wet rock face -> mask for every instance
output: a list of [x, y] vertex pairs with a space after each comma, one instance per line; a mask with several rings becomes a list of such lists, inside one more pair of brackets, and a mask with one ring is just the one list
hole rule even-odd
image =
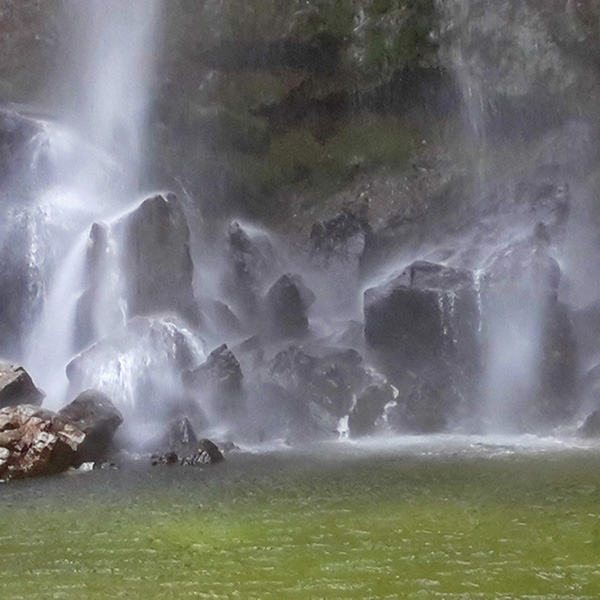
[[41, 405], [45, 395], [40, 389], [36, 387], [30, 376], [21, 365], [5, 364], [0, 364], [0, 408], [22, 404], [28, 404], [37, 406]]
[[152, 465], [167, 465], [180, 464], [184, 466], [192, 466], [218, 463], [224, 460], [223, 455], [215, 443], [206, 438], [198, 439], [188, 418], [184, 417], [170, 423], [167, 428], [160, 444], [160, 449], [159, 453], [152, 455]]
[[268, 236], [261, 232], [251, 232], [236, 222], [232, 222], [228, 228], [225, 252], [227, 261], [226, 272], [223, 282], [223, 290], [230, 298], [241, 315], [250, 320], [257, 318], [259, 310], [263, 287], [267, 281], [273, 277], [278, 263], [274, 246]]
[[[468, 405], [475, 400], [475, 393], [481, 368], [481, 349], [478, 336], [481, 316], [476, 286], [471, 272], [422, 261], [414, 263], [388, 283], [366, 291], [364, 296], [365, 336], [384, 372], [401, 392], [397, 414], [401, 417], [393, 426], [424, 432], [442, 430], [458, 409], [468, 410]], [[402, 419], [407, 422], [403, 425], [399, 424]]]
[[83, 351], [68, 364], [66, 369], [73, 395], [90, 388], [97, 389], [110, 397], [120, 409], [126, 413], [142, 415], [152, 414], [159, 418], [171, 415], [178, 402], [183, 399], [179, 397], [182, 373], [195, 367], [203, 354], [197, 338], [178, 320], [137, 317], [129, 321], [127, 325]]
[[59, 473], [75, 463], [77, 450], [86, 438], [85, 434], [73, 424], [52, 412], [30, 405], [23, 404], [15, 407], [8, 407], [0, 410], [0, 479], [18, 479]]
[[600, 410], [595, 410], [587, 416], [584, 422], [578, 430], [578, 434], [582, 437], [587, 438], [600, 438]]
[[520, 392], [530, 396], [525, 412], [520, 418], [526, 428], [532, 423], [553, 423], [570, 416], [576, 407], [576, 380], [579, 359], [571, 309], [558, 301], [558, 289], [562, 273], [557, 262], [548, 252], [549, 240], [546, 227], [540, 225], [535, 228], [533, 236], [523, 241], [510, 245], [493, 256], [488, 267], [483, 297], [483, 310], [486, 315], [486, 341], [488, 352], [493, 354], [499, 339], [513, 339], [516, 344], [525, 337], [537, 349], [524, 359], [531, 363], [530, 368], [537, 371], [533, 389]]
[[180, 456], [184, 456], [193, 452], [198, 442], [197, 438], [191, 423], [187, 416], [173, 421], [169, 424], [160, 444], [161, 449], [163, 453], [173, 452]]
[[201, 396], [211, 410], [222, 416], [235, 412], [239, 407], [243, 391], [242, 387], [243, 375], [240, 364], [235, 356], [224, 343], [210, 353], [205, 363], [193, 370], [184, 373], [184, 382], [188, 390]]
[[308, 331], [308, 318], [307, 314], [308, 308], [315, 302], [315, 296], [304, 284], [300, 275], [287, 274], [280, 277], [272, 286], [266, 296], [266, 310], [272, 335], [276, 337], [287, 337], [300, 336]]
[[371, 231], [366, 215], [366, 210], [356, 212], [349, 210], [344, 210], [337, 215], [326, 221], [315, 223], [311, 231], [310, 242], [313, 254], [319, 256], [326, 262], [333, 260], [340, 260], [357, 266], [362, 258], [366, 248], [368, 237]]
[[197, 322], [198, 314], [192, 287], [193, 267], [190, 251], [190, 233], [182, 207], [174, 194], [154, 196], [146, 200], [132, 213], [126, 216], [118, 226], [123, 229], [124, 238], [123, 265], [129, 286], [128, 295], [128, 306], [129, 316], [163, 313], [175, 313], [193, 322]]
[[388, 385], [378, 384], [380, 385], [371, 385], [364, 389], [358, 397], [349, 415], [348, 425], [351, 437], [358, 437], [374, 433], [377, 419], [383, 415], [385, 407], [395, 399], [391, 387]]
[[100, 460], [106, 455], [116, 431], [123, 422], [123, 416], [106, 395], [96, 390], [87, 390], [78, 395], [72, 402], [59, 411], [58, 415], [72, 423], [85, 434], [85, 440], [79, 445], [75, 467], [84, 462], [95, 462]]
[[470, 272], [421, 261], [414, 263], [388, 283], [366, 290], [364, 297], [365, 337], [370, 346], [403, 358], [407, 364], [414, 365], [427, 359], [449, 356], [464, 360], [476, 358], [478, 349], [476, 335], [479, 325], [479, 312], [473, 276]]
[[269, 375], [274, 383], [283, 387], [290, 393], [299, 398], [313, 410], [313, 416], [317, 416], [331, 431], [336, 431], [338, 420], [348, 414], [353, 402], [353, 395], [370, 383], [370, 377], [362, 365], [362, 358], [357, 352], [350, 350], [344, 352], [332, 350], [325, 352], [320, 356], [310, 355], [294, 345], [277, 354], [268, 366]]

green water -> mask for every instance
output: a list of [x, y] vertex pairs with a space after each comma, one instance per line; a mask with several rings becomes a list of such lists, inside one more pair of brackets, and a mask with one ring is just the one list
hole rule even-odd
[[434, 598], [499, 599], [530, 598], [600, 598], [600, 454], [571, 451], [538, 456], [516, 455], [501, 457], [452, 455], [426, 456], [369, 453], [325, 458], [326, 453], [232, 456], [226, 464], [202, 469], [189, 467], [133, 468], [14, 483], [0, 487], [0, 598], [239, 598], [243, 599]]

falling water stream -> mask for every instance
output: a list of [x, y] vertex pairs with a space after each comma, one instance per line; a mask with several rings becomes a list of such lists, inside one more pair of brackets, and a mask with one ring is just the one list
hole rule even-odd
[[[47, 404], [55, 409], [65, 403], [68, 384], [64, 369], [75, 352], [75, 319], [78, 299], [85, 287], [85, 263], [90, 227], [93, 222], [109, 219], [139, 196], [146, 150], [144, 142], [155, 52], [160, 32], [161, 3], [157, 0], [67, 0], [63, 7], [63, 20], [68, 26], [69, 39], [64, 42], [69, 51], [56, 82], [60, 89], [62, 118], [66, 126], [46, 125], [38, 141], [43, 151], [50, 156], [55, 177], [50, 188], [41, 191], [38, 201], [50, 221], [53, 217], [61, 221], [56, 233], [64, 239], [47, 238], [46, 256], [56, 245], [68, 246], [63, 256], [59, 255], [46, 283], [44, 305], [25, 345], [25, 359], [47, 396]], [[114, 315], [123, 301], [118, 294], [110, 299], [113, 310], [102, 310], [108, 303], [102, 302], [97, 317], [110, 320], [99, 324], [98, 330], [105, 332], [115, 327]], [[116, 287], [108, 282], [104, 289], [114, 292]], [[105, 278], [110, 279], [115, 273], [107, 273]]]

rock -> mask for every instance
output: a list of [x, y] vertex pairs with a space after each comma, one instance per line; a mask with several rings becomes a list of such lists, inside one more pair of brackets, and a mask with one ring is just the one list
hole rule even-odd
[[174, 193], [155, 196], [146, 200], [135, 210], [126, 216], [118, 223], [117, 228], [123, 231], [124, 238], [123, 259], [123, 268], [127, 274], [128, 290], [128, 316], [174, 313], [194, 323], [198, 321], [199, 315], [192, 287], [193, 275], [193, 264], [190, 252], [190, 233], [184, 212]]
[[263, 287], [267, 281], [272, 280], [278, 265], [275, 249], [268, 235], [262, 231], [243, 227], [237, 222], [231, 222], [227, 233], [226, 252], [227, 268], [223, 283], [224, 292], [232, 301], [238, 312], [246, 319], [252, 320], [258, 317], [261, 296]]
[[[192, 466], [218, 463], [225, 459], [216, 444], [210, 440], [205, 438], [197, 440], [188, 418], [171, 423], [163, 440], [163, 445], [167, 448], [164, 452], [151, 455], [152, 465], [170, 465], [179, 463], [184, 466]], [[174, 449], [179, 448], [179, 453]]]
[[59, 411], [58, 415], [77, 426], [86, 436], [84, 441], [78, 448], [76, 465], [86, 462], [96, 462], [104, 459], [111, 445], [115, 432], [123, 422], [123, 416], [106, 395], [96, 390], [87, 390], [78, 395], [72, 402]]
[[189, 400], [180, 398], [182, 373], [195, 367], [203, 355], [202, 342], [178, 320], [136, 317], [122, 328], [83, 351], [68, 364], [66, 370], [70, 383], [70, 390], [73, 395], [87, 389], [97, 389], [110, 397], [118, 408], [125, 413], [143, 415], [145, 419], [150, 412], [159, 420], [171, 417], [180, 400], [187, 406]]
[[394, 401], [393, 391], [389, 385], [371, 385], [361, 392], [356, 401], [349, 415], [348, 425], [351, 437], [358, 437], [370, 434], [374, 432], [377, 419], [383, 415], [385, 406]]
[[268, 373], [272, 380], [283, 387], [295, 396], [302, 399], [306, 405], [314, 405], [326, 411], [334, 431], [340, 418], [348, 414], [353, 404], [353, 395], [363, 389], [372, 380], [361, 364], [362, 358], [356, 363], [354, 351], [347, 352], [331, 349], [324, 351], [322, 356], [314, 356], [308, 354], [296, 346], [291, 347], [277, 354], [268, 365]]
[[389, 407], [387, 411], [388, 422], [393, 431], [400, 433], [422, 433], [426, 434], [442, 432], [448, 429], [451, 417], [455, 412], [454, 408], [459, 399], [455, 396], [447, 397], [447, 390], [436, 386], [425, 379], [408, 376], [400, 392], [396, 404]]
[[[508, 246], [494, 255], [486, 267], [487, 274], [482, 297], [483, 311], [485, 318], [485, 340], [489, 371], [504, 381], [507, 368], [514, 373], [512, 388], [508, 381], [497, 383], [496, 387], [502, 386], [503, 390], [496, 402], [510, 407], [511, 397], [521, 396], [519, 415], [509, 408], [508, 420], [526, 429], [543, 423], [552, 425], [573, 415], [576, 409], [576, 380], [579, 359], [570, 308], [558, 301], [558, 290], [561, 278], [561, 271], [557, 261], [549, 254], [549, 245], [545, 227], [537, 227], [531, 237]], [[523, 339], [529, 339], [529, 345], [523, 345]]]
[[182, 459], [181, 464], [185, 466], [189, 465], [194, 466], [200, 464], [215, 464], [224, 460], [224, 457], [215, 443], [208, 439], [200, 439], [198, 442], [196, 451], [191, 455], [187, 456]]
[[362, 209], [356, 212], [346, 208], [329, 220], [315, 223], [310, 234], [310, 244], [313, 254], [320, 257], [327, 265], [332, 259], [358, 266], [364, 254], [371, 231], [366, 214], [367, 204]]
[[200, 298], [200, 306], [207, 326], [214, 335], [237, 337], [243, 335], [245, 329], [238, 317], [230, 308], [227, 304], [221, 301], [208, 298]]
[[291, 337], [305, 334], [308, 330], [308, 318], [307, 314], [308, 308], [315, 302], [315, 295], [303, 283], [302, 279], [299, 275], [285, 274], [278, 279], [269, 290], [266, 297], [266, 309], [270, 324], [271, 331], [275, 337]]
[[96, 326], [96, 312], [98, 308], [98, 303], [104, 301], [103, 294], [111, 294], [110, 302], [115, 305], [115, 299], [110, 289], [106, 289], [106, 278], [112, 262], [113, 266], [117, 260], [114, 256], [114, 248], [111, 248], [109, 230], [106, 224], [94, 223], [90, 230], [86, 255], [86, 288], [78, 299], [76, 310], [75, 345], [78, 350], [85, 348], [100, 336]]
[[6, 445], [0, 454], [0, 479], [18, 479], [56, 474], [77, 463], [77, 451], [86, 439], [85, 433], [68, 420], [52, 412], [30, 405], [23, 404], [18, 406], [3, 408], [0, 412], [0, 432]]
[[471, 272], [427, 262], [418, 261], [385, 284], [367, 290], [364, 295], [365, 337], [384, 373], [400, 391], [407, 385], [406, 394], [400, 396], [400, 407], [403, 417], [411, 421], [410, 429], [417, 432], [422, 425], [424, 433], [444, 429], [446, 421], [454, 417], [457, 410], [468, 412], [479, 398], [478, 386], [480, 381], [482, 356], [479, 335], [481, 320], [478, 292]]
[[151, 462], [153, 466], [160, 465], [173, 465], [179, 463], [179, 458], [176, 452], [168, 452], [161, 455], [155, 454], [151, 456]]
[[222, 415], [229, 414], [236, 411], [240, 403], [242, 391], [243, 374], [239, 363], [235, 356], [224, 343], [210, 353], [205, 363], [193, 370], [184, 373], [184, 382], [189, 390], [199, 392], [212, 410]]
[[168, 425], [167, 430], [161, 442], [160, 447], [164, 449], [164, 452], [173, 452], [180, 456], [184, 456], [192, 453], [197, 446], [198, 440], [194, 431], [191, 423], [187, 417], [184, 417], [173, 421]]
[[596, 410], [589, 414], [586, 418], [584, 422], [577, 432], [581, 437], [590, 438], [600, 438], [600, 410]]
[[442, 355], [451, 347], [459, 346], [463, 353], [472, 356], [477, 352], [476, 335], [479, 323], [479, 314], [473, 277], [470, 272], [422, 261], [411, 264], [407, 269], [387, 283], [367, 290], [364, 295], [365, 337], [371, 347], [393, 349], [395, 353], [412, 363]]
[[0, 364], [0, 408], [22, 404], [41, 405], [45, 395], [40, 389], [36, 387], [30, 376], [23, 367], [7, 363]]
[[548, 242], [545, 235], [545, 228], [536, 227], [533, 236], [523, 241], [512, 244], [503, 249], [492, 256], [485, 267], [488, 292], [494, 295], [509, 295], [514, 304], [529, 306], [532, 302], [547, 301], [556, 301], [561, 275], [561, 271], [557, 261], [548, 253]]

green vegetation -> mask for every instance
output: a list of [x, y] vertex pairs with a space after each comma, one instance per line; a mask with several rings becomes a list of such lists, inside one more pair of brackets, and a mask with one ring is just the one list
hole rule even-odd
[[[152, 483], [155, 471], [128, 485], [126, 473], [98, 473], [62, 480], [52, 493], [48, 482], [17, 483], [2, 489], [3, 520], [0, 526], [0, 596], [4, 598], [278, 598], [425, 598], [511, 599], [518, 598], [597, 598], [600, 591], [600, 463], [597, 456], [580, 454], [511, 458], [440, 458], [428, 459], [388, 457], [325, 461], [257, 457], [236, 465], [234, 460], [219, 470], [175, 469], [158, 474], [164, 481]], [[108, 489], [122, 490], [111, 498]], [[88, 495], [80, 489], [92, 486]]]

